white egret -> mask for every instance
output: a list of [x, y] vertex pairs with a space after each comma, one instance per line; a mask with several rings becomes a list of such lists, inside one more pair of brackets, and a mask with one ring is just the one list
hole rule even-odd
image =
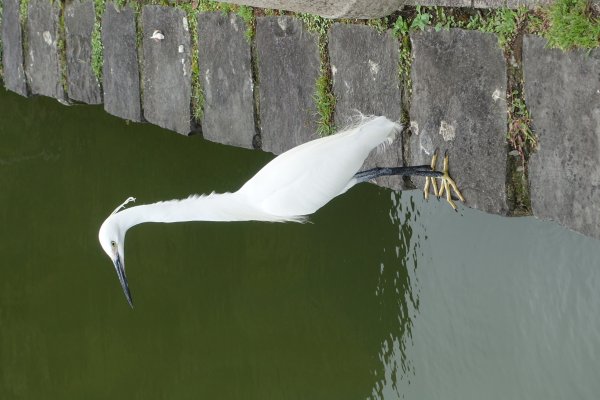
[[[112, 260], [125, 295], [131, 307], [132, 300], [125, 272], [124, 255], [124, 241], [127, 230], [136, 225], [147, 222], [168, 223], [188, 221], [238, 221], [301, 222], [335, 197], [345, 192], [358, 183], [387, 175], [417, 175], [426, 177], [425, 195], [428, 196], [429, 182], [433, 184], [434, 194], [438, 196], [445, 190], [448, 202], [455, 208], [450, 195], [450, 188], [455, 190], [460, 199], [465, 201], [448, 173], [448, 157], [444, 157], [444, 172], [435, 171], [436, 154], [430, 166], [379, 168], [358, 172], [370, 152], [377, 147], [390, 144], [402, 127], [384, 117], [367, 117], [358, 125], [336, 134], [304, 143], [278, 156], [265, 166], [236, 192], [204, 195], [193, 195], [185, 199], [167, 201], [121, 209], [135, 198], [129, 198], [106, 219], [99, 230], [99, 240], [103, 249]], [[442, 178], [442, 188], [437, 190], [436, 178]]]

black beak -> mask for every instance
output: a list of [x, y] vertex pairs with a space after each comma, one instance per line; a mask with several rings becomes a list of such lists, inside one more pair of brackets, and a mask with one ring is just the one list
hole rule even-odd
[[121, 285], [124, 293], [129, 304], [133, 309], [133, 303], [131, 294], [128, 285], [127, 279], [124, 268], [119, 255], [117, 257], [113, 262]]

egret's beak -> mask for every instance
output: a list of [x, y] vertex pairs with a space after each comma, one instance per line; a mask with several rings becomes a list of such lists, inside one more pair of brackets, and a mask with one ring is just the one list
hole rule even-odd
[[133, 308], [133, 303], [131, 294], [128, 285], [127, 278], [125, 273], [124, 266], [118, 253], [116, 259], [113, 261], [115, 268], [117, 274], [121, 285], [129, 305]]

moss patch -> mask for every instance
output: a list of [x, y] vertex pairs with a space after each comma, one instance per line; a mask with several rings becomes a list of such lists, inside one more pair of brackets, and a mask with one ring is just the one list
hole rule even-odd
[[103, 47], [102, 40], [101, 21], [105, 11], [106, 6], [105, 4], [105, 0], [94, 0], [94, 4], [95, 20], [91, 39], [92, 53], [91, 68], [99, 83], [102, 83], [103, 65]]
[[548, 28], [541, 33], [548, 41], [550, 46], [559, 48], [563, 50], [568, 50], [574, 48], [580, 48], [591, 49], [600, 46], [600, 20], [598, 16], [593, 14], [590, 0], [556, 0], [546, 13], [542, 13], [542, 20], [545, 15], [548, 21]]
[[21, 0], [20, 3], [20, 20], [22, 27], [26, 27], [27, 20], [28, 18], [28, 10], [29, 0]]
[[61, 71], [61, 82], [65, 95], [68, 93], [68, 82], [67, 59], [66, 48], [65, 15], [65, 2], [60, 2], [59, 20], [58, 29], [57, 46], [57, 50], [59, 61], [59, 67]]
[[318, 35], [318, 43], [320, 58], [320, 67], [319, 76], [316, 80], [314, 98], [319, 118], [317, 131], [322, 136], [328, 135], [334, 132], [333, 114], [334, 114], [336, 100], [332, 88], [332, 80], [328, 48], [328, 32], [333, 20], [309, 14], [298, 14], [297, 16], [303, 23], [307, 30]]

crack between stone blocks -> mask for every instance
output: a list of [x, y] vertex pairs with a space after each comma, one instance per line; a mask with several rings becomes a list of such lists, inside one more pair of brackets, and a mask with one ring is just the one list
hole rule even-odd
[[[93, 0], [94, 14], [94, 22], [91, 37], [91, 65], [92, 71], [99, 85], [103, 85], [103, 51], [104, 51], [102, 39], [102, 17], [106, 10], [106, 0]], [[103, 99], [103, 89], [100, 93]]]
[[[508, 209], [508, 216], [527, 216], [532, 215], [528, 163], [530, 154], [535, 150], [535, 137], [533, 133], [531, 120], [525, 103], [522, 58], [522, 49], [524, 32], [520, 31], [509, 46], [504, 49], [507, 72], [506, 100], [507, 112], [507, 153], [506, 180], [505, 184]], [[532, 140], [527, 139], [530, 134]]]
[[[260, 82], [258, 70], [258, 54], [256, 42], [256, 33], [250, 39], [250, 55], [252, 87], [254, 122], [254, 135], [252, 141], [252, 145], [254, 149], [261, 150], [262, 148], [262, 142], [260, 110], [260, 103], [259, 88]], [[254, 16], [253, 20], [256, 25], [256, 16]]]
[[28, 96], [31, 92], [27, 71], [27, 54], [29, 50], [29, 40], [27, 27], [28, 11], [28, 4], [29, 0], [21, 0], [20, 4], [19, 15], [19, 22], [21, 33], [22, 62], [23, 74], [25, 82], [25, 88], [26, 96]]
[[66, 3], [63, 1], [59, 1], [60, 6], [58, 22], [57, 49], [58, 62], [59, 64], [61, 79], [61, 83], [63, 90], [64, 100], [69, 103], [68, 86], [68, 70], [66, 48], [66, 36], [65, 17], [65, 13]]
[[[404, 35], [399, 38], [399, 58], [398, 62], [399, 74], [399, 84], [401, 92], [401, 122], [403, 126], [402, 134], [402, 165], [410, 165], [412, 161], [412, 156], [410, 148], [410, 141], [412, 134], [410, 126], [410, 109], [412, 98], [412, 82], [410, 77], [413, 59], [411, 42], [409, 35]], [[403, 177], [403, 185], [408, 189], [414, 189], [416, 186], [408, 175]]]
[[143, 33], [142, 10], [142, 6], [138, 1], [127, 2], [134, 14], [134, 18], [136, 31], [136, 39], [137, 57], [139, 77], [140, 103], [140, 122], [147, 122], [144, 115], [144, 79], [143, 56], [144, 58], [143, 49]]
[[202, 122], [204, 111], [204, 97], [202, 87], [200, 82], [199, 59], [199, 35], [198, 20], [199, 12], [196, 10], [180, 7], [185, 12], [188, 25], [188, 32], [190, 36], [191, 49], [190, 54], [190, 63], [192, 72], [190, 81], [191, 85], [190, 115], [192, 116], [191, 130], [190, 134], [198, 134], [202, 136]]
[[331, 134], [335, 131], [334, 122], [334, 115], [336, 100], [333, 90], [331, 64], [330, 66], [328, 39], [328, 35], [334, 21], [326, 18], [304, 13], [292, 13], [291, 16], [301, 21], [304, 29], [317, 37], [317, 41], [319, 64], [319, 70], [317, 78], [315, 82], [315, 91], [313, 97], [314, 104], [319, 118], [317, 122], [317, 133], [321, 136], [326, 136]]
[[330, 28], [329, 26], [326, 33], [319, 36], [319, 53], [320, 63], [319, 76], [316, 83], [315, 103], [320, 116], [319, 127], [319, 132], [322, 136], [331, 134], [335, 132], [334, 119], [336, 99], [333, 89], [332, 73], [329, 55], [329, 45], [327, 36]]

